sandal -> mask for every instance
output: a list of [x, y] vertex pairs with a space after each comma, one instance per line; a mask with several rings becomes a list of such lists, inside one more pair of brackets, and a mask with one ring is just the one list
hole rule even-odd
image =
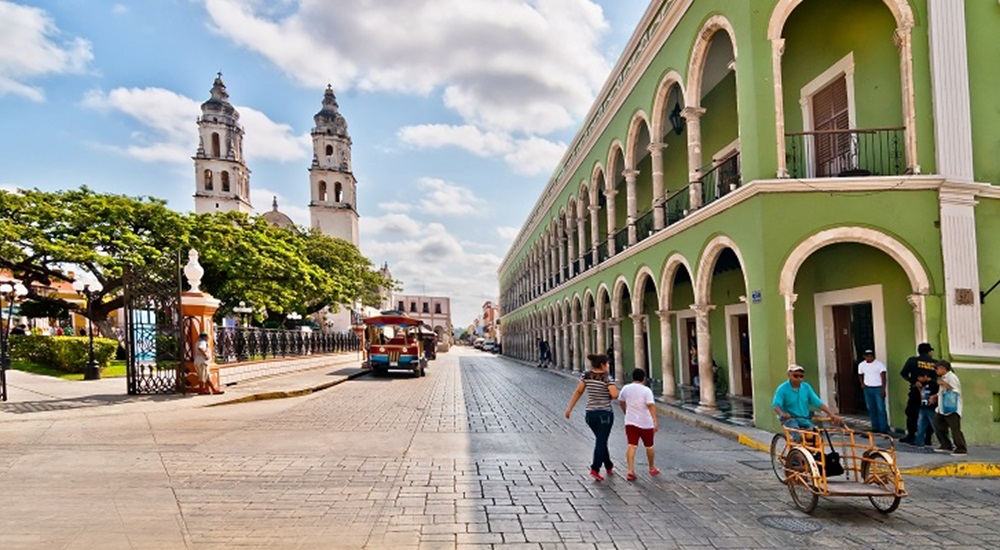
[[590, 472], [590, 476], [599, 482], [604, 480], [604, 479], [599, 472], [599, 471], [595, 470], [591, 470]]
[[661, 473], [659, 469], [657, 468], [652, 468], [649, 470], [649, 474], [653, 476], [656, 476], [660, 474]]
[[630, 473], [626, 475], [626, 480], [630, 482], [635, 481], [637, 478], [638, 477], [634, 474]]

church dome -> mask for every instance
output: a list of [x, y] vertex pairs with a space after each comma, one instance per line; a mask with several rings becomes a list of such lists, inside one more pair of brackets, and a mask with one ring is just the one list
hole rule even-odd
[[202, 113], [207, 116], [211, 114], [228, 116], [238, 120], [239, 115], [234, 106], [230, 103], [228, 94], [220, 72], [214, 81], [211, 91], [211, 97], [201, 105]]
[[332, 133], [339, 136], [347, 136], [347, 124], [345, 119], [338, 109], [338, 104], [332, 86], [328, 85], [325, 91], [321, 110], [314, 116], [314, 120], [316, 127], [313, 132], [328, 133]]
[[276, 227], [284, 229], [294, 228], [294, 222], [285, 214], [279, 211], [276, 197], [273, 197], [272, 210], [263, 214], [262, 216], [265, 221]]

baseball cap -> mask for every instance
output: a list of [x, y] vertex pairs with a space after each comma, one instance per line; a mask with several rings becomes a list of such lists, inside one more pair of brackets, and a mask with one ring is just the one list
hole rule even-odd
[[874, 355], [874, 351], [870, 349], [866, 349], [865, 351], [864, 349], [863, 355]]
[[934, 351], [934, 349], [929, 343], [925, 342], [920, 344], [919, 345], [917, 349], [919, 354], [920, 353], [924, 353], [930, 351]]
[[805, 368], [800, 365], [794, 364], [790, 364], [787, 369], [788, 372], [799, 371], [803, 371], [804, 373]]

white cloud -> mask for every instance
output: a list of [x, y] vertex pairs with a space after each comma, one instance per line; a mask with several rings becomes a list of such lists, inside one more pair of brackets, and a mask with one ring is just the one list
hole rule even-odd
[[550, 174], [555, 169], [565, 152], [567, 146], [563, 143], [551, 141], [536, 137], [530, 137], [517, 142], [515, 150], [504, 156], [505, 162], [517, 173], [530, 176]]
[[451, 297], [452, 303], [452, 322], [454, 326], [467, 326], [480, 312], [482, 303], [488, 300], [495, 300], [497, 292], [496, 271], [502, 259], [494, 254], [469, 252], [471, 247], [458, 240], [442, 223], [422, 223], [403, 214], [389, 214], [382, 217], [361, 217], [361, 248], [364, 254], [378, 264], [388, 260], [393, 277], [402, 282], [404, 294], [425, 294]]
[[408, 212], [412, 209], [412, 205], [408, 203], [389, 201], [391, 202], [384, 202], [377, 204], [378, 208], [387, 212]]
[[[198, 146], [198, 134], [195, 122], [200, 113], [200, 102], [163, 88], [117, 88], [106, 94], [97, 90], [86, 93], [82, 103], [85, 107], [120, 112], [140, 123], [144, 130], [131, 133], [129, 146], [111, 148], [142, 161], [187, 164]], [[311, 141], [308, 135], [295, 135], [291, 126], [273, 121], [260, 111], [245, 106], [237, 106], [247, 136], [244, 142], [244, 153], [249, 163], [260, 158], [285, 162], [307, 159]]]
[[512, 241], [516, 237], [520, 230], [520, 227], [508, 226], [499, 226], [495, 228], [497, 233], [501, 238]]
[[542, 133], [563, 129], [587, 111], [610, 66], [599, 50], [599, 37], [609, 28], [599, 5], [591, 0], [438, 0], [434, 2], [347, 0], [336, 1], [304, 0], [280, 16], [269, 12], [270, 3], [235, 0], [204, 0], [206, 9], [217, 31], [241, 46], [259, 53], [306, 86], [321, 87], [331, 81], [337, 89], [346, 87], [427, 95], [441, 90], [443, 103], [470, 123], [490, 131]]
[[43, 101], [45, 97], [44, 91], [39, 87], [31, 85], [28, 81], [45, 75], [83, 72], [93, 57], [90, 42], [81, 38], [65, 39], [49, 14], [44, 10], [0, 0], [0, 34], [3, 38], [3, 45], [0, 49], [0, 97], [9, 94], [18, 95], [33, 101]]
[[422, 190], [422, 198], [419, 202], [420, 209], [425, 213], [439, 215], [461, 216], [485, 213], [486, 202], [469, 189], [437, 178], [421, 178], [418, 182], [418, 188]]
[[306, 227], [310, 227], [310, 215], [307, 207], [297, 206], [295, 202], [284, 196], [279, 192], [264, 188], [258, 188], [251, 185], [250, 198], [256, 212], [260, 214], [271, 211], [273, 207], [273, 202], [276, 198], [278, 202], [278, 210], [288, 216], [298, 225]]
[[480, 157], [487, 157], [510, 152], [514, 147], [512, 141], [508, 135], [491, 132], [484, 132], [471, 125], [456, 126], [443, 124], [427, 124], [403, 127], [399, 130], [398, 137], [403, 143], [418, 149], [433, 149], [451, 146], [464, 149]]
[[111, 11], [115, 15], [121, 15], [128, 14], [129, 10], [128, 6], [121, 4], [114, 4]]

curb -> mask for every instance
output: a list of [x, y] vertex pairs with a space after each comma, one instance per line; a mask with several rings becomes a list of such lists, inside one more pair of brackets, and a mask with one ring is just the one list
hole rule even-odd
[[901, 473], [905, 475], [927, 477], [1000, 477], [1000, 464], [996, 463], [980, 462], [962, 462], [958, 463], [950, 463], [938, 465], [913, 468], [901, 470]]
[[279, 399], [298, 397], [321, 391], [359, 377], [369, 374], [369, 371], [365, 370], [346, 376], [341, 379], [305, 388], [297, 390], [278, 391], [253, 394], [208, 405], [205, 407], [213, 407], [251, 402], [266, 400]]

